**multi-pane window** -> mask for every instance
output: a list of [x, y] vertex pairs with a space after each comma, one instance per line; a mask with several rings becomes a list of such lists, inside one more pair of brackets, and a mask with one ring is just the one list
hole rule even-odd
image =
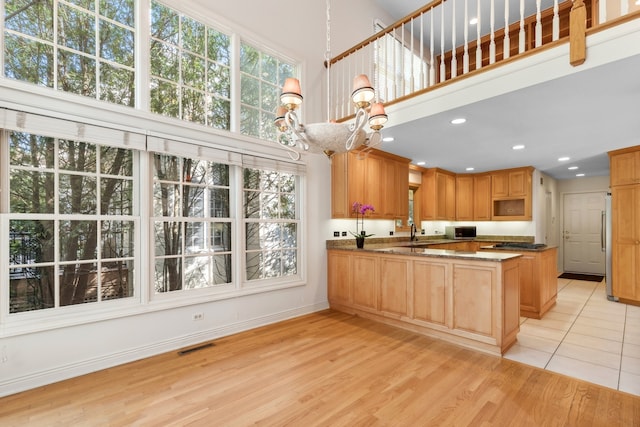
[[279, 98], [282, 86], [286, 78], [296, 76], [296, 67], [292, 64], [279, 59], [243, 42], [240, 49], [240, 65], [241, 85], [240, 130], [242, 134], [253, 136], [268, 140], [276, 140], [276, 130], [273, 122], [277, 108], [280, 104]]
[[136, 227], [134, 196], [135, 154], [133, 150], [96, 145], [81, 141], [60, 139], [23, 132], [10, 132], [8, 136], [10, 189], [9, 202], [9, 262], [10, 312], [14, 313], [133, 297], [134, 289], [134, 247]]
[[247, 281], [274, 278], [297, 275], [298, 271], [298, 260], [299, 256], [298, 237], [299, 220], [298, 207], [298, 179], [297, 175], [290, 173], [250, 168], [245, 168], [243, 172], [244, 184], [244, 199], [243, 206], [244, 210], [246, 257], [246, 277]]
[[163, 154], [154, 154], [153, 213], [155, 252], [154, 284], [156, 293], [218, 286], [232, 282], [232, 222], [230, 212], [230, 170], [229, 165], [203, 160], [185, 158]]
[[183, 15], [157, 2], [152, 2], [151, 23], [150, 60], [151, 64], [150, 103], [152, 112], [226, 130], [230, 129], [230, 119], [231, 104], [230, 37], [189, 17]]
[[6, 77], [118, 104], [133, 106], [135, 89], [134, 34], [135, 0], [76, 0], [72, 1], [56, 0], [35, 1], [27, 0], [6, 0], [4, 20], [4, 73]]

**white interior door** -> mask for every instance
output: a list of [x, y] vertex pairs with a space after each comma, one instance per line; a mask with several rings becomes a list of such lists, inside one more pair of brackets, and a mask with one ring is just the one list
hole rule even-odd
[[564, 259], [563, 266], [565, 272], [592, 274], [605, 274], [605, 253], [602, 249], [602, 220], [605, 209], [605, 192], [587, 193], [565, 194], [563, 200], [563, 230], [562, 234]]

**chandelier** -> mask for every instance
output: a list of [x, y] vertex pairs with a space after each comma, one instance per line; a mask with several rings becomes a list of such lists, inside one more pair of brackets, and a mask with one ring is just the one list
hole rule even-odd
[[[330, 120], [324, 123], [302, 124], [296, 112], [303, 100], [299, 80], [295, 78], [287, 78], [284, 83], [280, 97], [281, 105], [277, 110], [274, 122], [278, 130], [277, 142], [289, 151], [290, 158], [298, 161], [302, 152], [324, 153], [329, 158], [335, 154], [350, 151], [361, 146], [371, 147], [380, 143], [381, 138], [379, 133], [388, 119], [382, 103], [374, 102], [375, 91], [366, 75], [360, 74], [354, 78], [351, 98], [357, 110], [352, 123], [339, 123]], [[327, 78], [327, 116], [330, 117], [330, 1], [327, 0], [327, 43], [326, 58]], [[367, 122], [371, 130], [370, 134], [364, 129]]]

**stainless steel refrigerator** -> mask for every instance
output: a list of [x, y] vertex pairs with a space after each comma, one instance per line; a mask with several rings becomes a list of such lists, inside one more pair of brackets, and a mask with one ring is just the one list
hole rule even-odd
[[605, 196], [605, 210], [602, 215], [601, 243], [602, 249], [605, 253], [605, 274], [607, 299], [611, 301], [618, 301], [618, 298], [613, 295], [612, 288], [612, 221], [611, 206], [612, 202], [611, 197], [611, 193], [607, 192]]

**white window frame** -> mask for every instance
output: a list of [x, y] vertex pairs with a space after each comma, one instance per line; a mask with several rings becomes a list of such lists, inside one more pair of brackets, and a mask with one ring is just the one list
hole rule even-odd
[[[0, 287], [0, 323], [9, 334], [29, 332], [35, 330], [49, 329], [111, 317], [119, 317], [119, 313], [123, 313], [140, 306], [142, 300], [141, 283], [143, 283], [142, 266], [140, 262], [142, 241], [139, 236], [142, 225], [140, 213], [140, 203], [134, 204], [133, 216], [114, 216], [113, 219], [124, 219], [133, 221], [135, 229], [133, 261], [134, 265], [133, 282], [133, 296], [105, 301], [55, 307], [37, 310], [14, 313], [9, 313], [10, 292], [9, 279], [10, 264], [9, 259], [9, 224], [11, 219], [38, 219], [59, 221], [63, 220], [100, 220], [104, 215], [98, 212], [94, 215], [31, 214], [9, 213], [9, 191], [1, 191], [0, 206], [0, 268], [1, 283], [7, 283]], [[9, 189], [9, 149], [8, 136], [11, 131], [25, 132], [49, 137], [87, 142], [93, 144], [133, 150], [133, 200], [140, 200], [140, 180], [139, 159], [144, 149], [144, 135], [120, 130], [10, 110], [0, 109], [0, 123], [4, 123], [0, 139], [0, 188]], [[59, 258], [59, 251], [56, 252], [54, 265], [64, 264]], [[56, 234], [61, 231], [56, 227]], [[62, 171], [56, 170], [56, 175]]]

